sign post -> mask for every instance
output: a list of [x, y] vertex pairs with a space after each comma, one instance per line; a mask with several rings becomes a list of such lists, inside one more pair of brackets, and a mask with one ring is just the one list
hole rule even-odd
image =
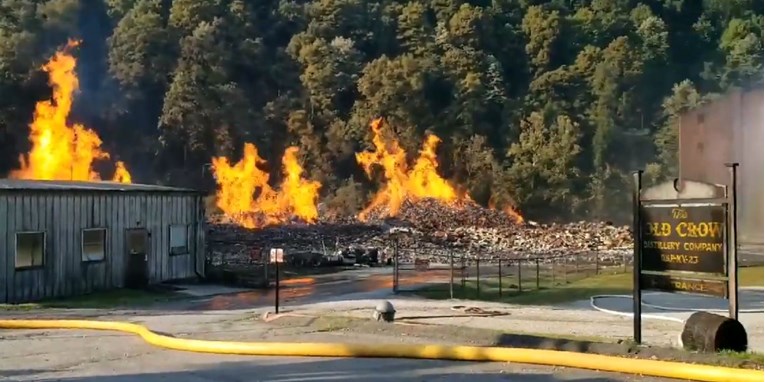
[[642, 340], [642, 334], [641, 330], [642, 326], [642, 302], [640, 277], [641, 271], [641, 260], [642, 256], [641, 251], [642, 247], [640, 209], [640, 194], [642, 187], [642, 171], [637, 171], [634, 175], [633, 206], [633, 224], [634, 247], [633, 270], [633, 334], [635, 343], [641, 344]]
[[735, 211], [736, 207], [736, 164], [726, 164], [731, 173], [731, 186], [723, 186], [698, 182], [678, 180], [642, 190], [642, 170], [634, 173], [633, 214], [634, 256], [633, 291], [634, 339], [636, 343], [641, 343], [642, 290], [698, 294], [721, 297], [729, 300], [729, 313], [731, 319], [738, 320], [738, 300]]
[[738, 320], [739, 315], [738, 298], [738, 284], [737, 237], [737, 197], [736, 193], [737, 175], [737, 171], [738, 163], [726, 163], [726, 167], [728, 167], [730, 172], [730, 192], [726, 197], [731, 201], [728, 210], [729, 214], [728, 219], [730, 227], [728, 237], [728, 260], [728, 287], [731, 292], [729, 299], [729, 314], [731, 319]]
[[275, 310], [275, 314], [279, 314], [279, 297], [280, 285], [279, 264], [284, 261], [283, 256], [283, 249], [279, 248], [271, 248], [270, 253], [269, 261], [275, 265], [275, 298], [274, 302]]

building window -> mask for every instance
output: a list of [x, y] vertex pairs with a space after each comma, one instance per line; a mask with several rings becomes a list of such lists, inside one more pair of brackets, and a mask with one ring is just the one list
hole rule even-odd
[[20, 232], [16, 234], [15, 263], [15, 269], [42, 267], [44, 264], [45, 240], [45, 232]]
[[100, 228], [94, 229], [84, 229], [82, 233], [81, 261], [85, 262], [96, 262], [105, 260], [106, 229]]
[[180, 255], [188, 253], [188, 225], [171, 225], [169, 238], [170, 252], [171, 255]]

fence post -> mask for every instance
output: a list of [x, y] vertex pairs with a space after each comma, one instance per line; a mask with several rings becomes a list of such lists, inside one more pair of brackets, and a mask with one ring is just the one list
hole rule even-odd
[[454, 297], [453, 289], [454, 277], [454, 267], [453, 254], [453, 250], [450, 249], [449, 252], [450, 275], [450, 282], [449, 286], [450, 298], [453, 299]]
[[476, 263], [476, 291], [477, 297], [480, 297], [480, 260], [477, 256], [475, 259]]
[[540, 265], [539, 258], [537, 258], [535, 259], [536, 277], [536, 289], [539, 290], [540, 288]]
[[599, 252], [596, 252], [595, 255], [595, 275], [597, 276], [599, 273]]
[[568, 265], [567, 264], [568, 256], [564, 256], [562, 257], [563, 261], [563, 283], [564, 285], [568, 283], [567, 270]]
[[580, 267], [580, 261], [581, 257], [580, 255], [576, 255], [574, 260], [575, 264], [575, 276], [577, 276], [579, 275]]
[[555, 285], [555, 280], [556, 272], [555, 265], [557, 261], [557, 257], [552, 257], [551, 268], [552, 277], [551, 278], [551, 286], [554, 287]]
[[502, 294], [502, 269], [501, 271], [502, 264], [501, 257], [498, 261], [498, 283], [499, 295], [501, 298]]
[[399, 275], [399, 255], [398, 240], [394, 238], [393, 247], [393, 265], [394, 269], [393, 276], [393, 293], [398, 293]]
[[518, 291], [519, 293], [522, 292], [522, 261], [519, 257], [518, 262], [517, 270], [518, 272]]
[[466, 285], [466, 268], [465, 253], [463, 250], [461, 253], [461, 287], [464, 291], [464, 289]]
[[268, 288], [270, 285], [270, 276], [269, 271], [270, 271], [269, 267], [269, 263], [265, 262], [264, 262], [263, 266], [264, 270], [265, 282], [265, 284]]
[[627, 254], [624, 250], [622, 253], [623, 273], [627, 273], [628, 270], [627, 265]]

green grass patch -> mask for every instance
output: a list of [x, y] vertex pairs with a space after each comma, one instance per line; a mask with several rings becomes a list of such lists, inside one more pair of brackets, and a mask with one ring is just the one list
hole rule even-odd
[[116, 289], [108, 291], [98, 292], [85, 295], [67, 298], [45, 300], [33, 303], [13, 304], [0, 304], [0, 310], [9, 310], [22, 311], [26, 310], [58, 308], [69, 309], [95, 309], [99, 308], [103, 309], [123, 307], [129, 307], [144, 306], [162, 302], [181, 299], [187, 297], [171, 291], [159, 290], [150, 290]]
[[764, 284], [763, 280], [764, 278], [763, 272], [764, 270], [763, 266], [759, 266], [755, 267], [751, 267], [739, 268], [739, 286], [758, 287], [762, 287]]
[[723, 351], [719, 353], [720, 356], [725, 357], [732, 360], [739, 360], [743, 362], [750, 362], [756, 364], [763, 365], [765, 362], [765, 358], [762, 353], [754, 352], [739, 352], [727, 351]]
[[[468, 299], [505, 302], [514, 304], [537, 305], [558, 304], [587, 299], [593, 295], [614, 294], [632, 294], [632, 273], [619, 273], [615, 274], [604, 274], [583, 278], [569, 282], [563, 282], [558, 279], [552, 286], [546, 278], [540, 284], [541, 288], [537, 289], [535, 283], [524, 283], [522, 292], [518, 292], [511, 278], [503, 278], [502, 284], [503, 288], [501, 296], [499, 292], [499, 283], [497, 278], [482, 278], [479, 285], [473, 280], [466, 280], [464, 289], [457, 280], [454, 286], [454, 297], [460, 299]], [[763, 286], [763, 266], [740, 268], [739, 275], [739, 286]], [[427, 298], [438, 299], [450, 299], [449, 284], [437, 284], [418, 290], [417, 294]]]

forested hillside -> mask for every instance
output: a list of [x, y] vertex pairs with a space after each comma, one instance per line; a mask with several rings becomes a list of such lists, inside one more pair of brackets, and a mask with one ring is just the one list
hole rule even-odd
[[29, 151], [29, 128], [36, 102], [51, 97], [47, 76], [40, 67], [71, 38], [82, 42], [74, 51], [80, 84], [71, 119], [97, 131], [111, 156], [127, 163], [135, 181], [215, 189], [210, 167], [212, 156], [241, 157], [245, 142], [253, 142], [269, 164], [273, 182], [279, 179], [279, 163], [286, 147], [297, 145], [309, 178], [320, 181], [323, 200], [329, 205], [358, 211], [375, 187], [355, 160], [355, 154], [371, 146], [369, 122], [382, 116], [411, 157], [416, 155], [427, 132], [442, 138], [438, 151], [441, 175], [466, 189], [480, 203], [512, 203], [534, 218], [610, 217], [629, 201], [629, 171], [644, 167], [655, 180], [674, 171], [676, 143], [675, 117], [682, 111], [737, 86], [763, 86], [763, 2], [759, 0], [555, 0], [415, 0], [411, 1], [317, 0], [0, 0], [0, 177], [19, 167], [19, 154]]

